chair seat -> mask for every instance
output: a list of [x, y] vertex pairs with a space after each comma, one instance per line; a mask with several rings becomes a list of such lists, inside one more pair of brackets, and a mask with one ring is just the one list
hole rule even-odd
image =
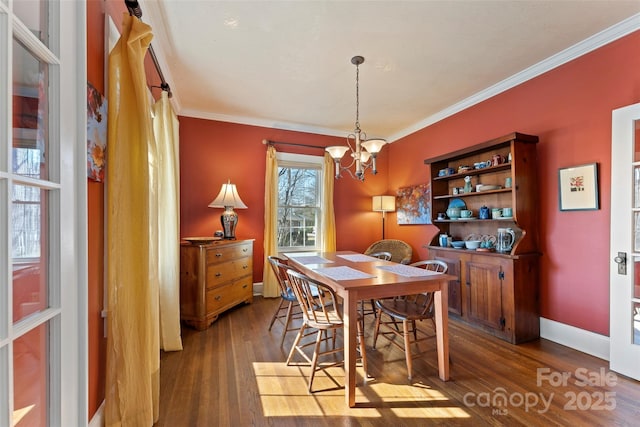
[[287, 301], [293, 302], [297, 302], [296, 297], [294, 291], [290, 288], [289, 288], [285, 291], [287, 292], [281, 292], [280, 297], [281, 295], [281, 298]]
[[421, 302], [417, 302], [414, 300], [396, 298], [396, 299], [375, 300], [376, 307], [386, 314], [398, 320], [411, 320], [409, 321], [421, 320], [431, 318], [433, 314], [430, 312], [425, 313], [425, 305]]

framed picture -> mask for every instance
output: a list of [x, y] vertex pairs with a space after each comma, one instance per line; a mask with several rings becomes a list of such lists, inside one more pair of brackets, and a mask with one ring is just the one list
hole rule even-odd
[[397, 206], [397, 222], [400, 225], [415, 224], [431, 224], [431, 207], [429, 202], [430, 198], [430, 184], [428, 183], [398, 189]]
[[583, 165], [559, 169], [559, 207], [561, 211], [582, 210], [595, 210], [599, 209], [598, 193], [598, 172], [597, 163], [593, 163]]

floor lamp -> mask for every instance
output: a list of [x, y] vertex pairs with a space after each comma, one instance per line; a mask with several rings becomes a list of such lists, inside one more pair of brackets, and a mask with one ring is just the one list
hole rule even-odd
[[380, 196], [373, 196], [372, 201], [372, 210], [375, 212], [382, 212], [382, 239], [385, 240], [385, 220], [386, 212], [393, 212], [396, 208], [395, 204], [396, 200], [395, 196], [382, 195]]

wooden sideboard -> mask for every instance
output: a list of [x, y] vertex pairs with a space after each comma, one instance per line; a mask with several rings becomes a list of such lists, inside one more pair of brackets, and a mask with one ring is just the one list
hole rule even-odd
[[183, 322], [199, 330], [204, 330], [212, 324], [218, 318], [219, 314], [241, 303], [251, 303], [253, 299], [253, 267], [252, 263], [253, 253], [253, 240], [220, 240], [205, 244], [182, 243], [180, 249], [180, 315]]

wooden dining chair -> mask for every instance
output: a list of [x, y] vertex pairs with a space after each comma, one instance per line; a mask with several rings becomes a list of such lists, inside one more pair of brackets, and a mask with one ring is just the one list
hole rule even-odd
[[[362, 300], [360, 302], [360, 313], [362, 317], [364, 323], [364, 316], [372, 314], [376, 317], [375, 301], [372, 299], [368, 301]], [[389, 252], [383, 251], [379, 251], [381, 252], [377, 252], [366, 254], [369, 256], [387, 261], [391, 261], [393, 255]], [[369, 308], [365, 307], [365, 303], [369, 303]]]
[[389, 252], [392, 256], [391, 261], [403, 264], [410, 264], [412, 257], [412, 247], [407, 243], [401, 240], [395, 239], [383, 239], [373, 243], [365, 250], [364, 254], [368, 255], [380, 252]]
[[[294, 355], [298, 352], [311, 366], [311, 371], [308, 383], [308, 392], [313, 392], [312, 387], [316, 372], [344, 364], [344, 357], [335, 357], [337, 353], [343, 352], [344, 346], [337, 347], [337, 334], [343, 327], [342, 309], [338, 305], [338, 299], [332, 288], [323, 283], [316, 281], [301, 273], [288, 269], [287, 274], [289, 284], [295, 293], [303, 315], [303, 323], [296, 337], [286, 362], [287, 366], [291, 365]], [[361, 319], [357, 319], [357, 332], [359, 344], [358, 350], [360, 354], [365, 375], [365, 382], [367, 378], [367, 365], [363, 331], [361, 327]], [[313, 345], [313, 352], [310, 357], [304, 350]], [[315, 334], [315, 341], [305, 341], [304, 338]], [[330, 361], [321, 363], [320, 358]], [[332, 377], [332, 382], [337, 383]], [[327, 358], [333, 355], [332, 359]]]
[[[404, 351], [409, 381], [412, 377], [412, 360], [421, 354], [418, 343], [434, 338], [436, 334], [427, 334], [418, 328], [416, 322], [431, 318], [434, 331], [436, 327], [434, 317], [434, 292], [397, 297], [389, 299], [376, 300], [377, 317], [375, 325], [373, 341], [373, 348], [376, 348], [377, 339], [380, 334], [388, 339], [391, 343]], [[443, 261], [435, 260], [424, 260], [409, 265], [444, 274], [449, 267]], [[412, 354], [411, 346], [416, 345], [417, 353]], [[387, 316], [391, 320], [384, 320], [383, 315]], [[402, 328], [398, 327], [401, 321]]]
[[268, 330], [270, 331], [276, 321], [280, 322], [283, 326], [280, 344], [282, 346], [287, 333], [293, 331], [298, 331], [300, 327], [292, 327], [292, 320], [298, 318], [302, 318], [294, 291], [289, 285], [286, 270], [293, 268], [286, 264], [286, 260], [275, 256], [267, 256], [268, 260], [276, 276], [280, 289], [280, 302], [272, 317]]

